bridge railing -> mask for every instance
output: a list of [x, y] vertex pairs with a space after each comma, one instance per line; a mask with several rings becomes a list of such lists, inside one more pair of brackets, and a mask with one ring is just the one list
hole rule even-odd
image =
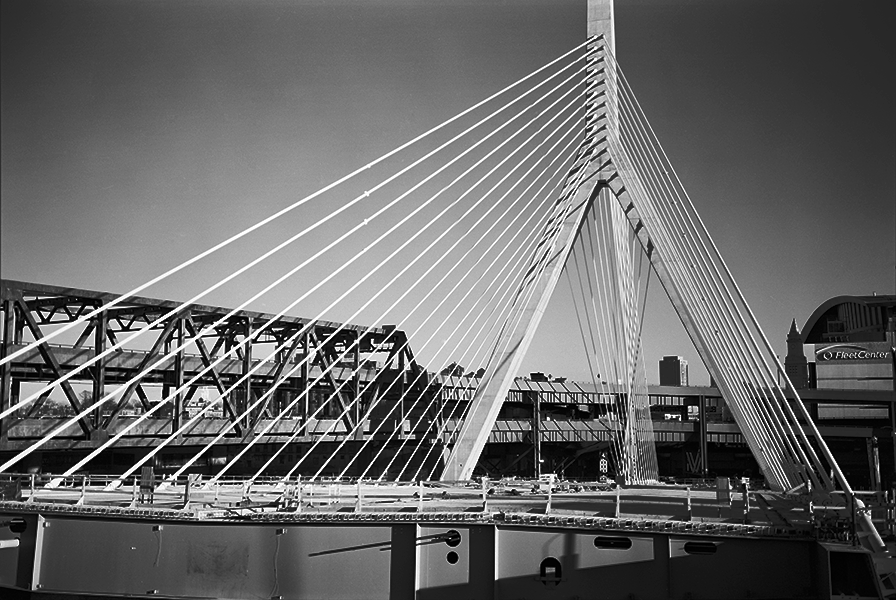
[[211, 484], [197, 473], [173, 478], [149, 471], [120, 483], [119, 476], [83, 473], [62, 477], [41, 473], [0, 473], [0, 501], [13, 501], [40, 506], [55, 505], [71, 509], [108, 507], [210, 512], [218, 511], [249, 510], [267, 512], [334, 512], [431, 511], [561, 515], [626, 519], [670, 518], [675, 521], [726, 522], [770, 526], [782, 531], [802, 532], [821, 541], [857, 544], [857, 515], [867, 513], [880, 534], [896, 536], [896, 488], [883, 491], [858, 491], [849, 496], [837, 491], [824, 504], [805, 496], [791, 496], [776, 501], [786, 503], [786, 521], [775, 522], [774, 514], [782, 510], [769, 508], [770, 495], [764, 491], [726, 489], [723, 500], [714, 481], [703, 479], [681, 480], [672, 485], [626, 487], [604, 482], [559, 482], [521, 479], [468, 482], [443, 482], [437, 481], [391, 482], [350, 478], [255, 477], [225, 476]]
[[[729, 524], [775, 527], [775, 523], [765, 521], [753, 492], [732, 494], [721, 504], [714, 489], [696, 489], [686, 485], [667, 485], [626, 487], [604, 482], [563, 482], [520, 479], [470, 482], [448, 482], [434, 481], [394, 482], [352, 479], [305, 479], [298, 477], [246, 479], [237, 476], [222, 478], [212, 483], [196, 474], [173, 478], [148, 472], [119, 484], [116, 475], [76, 474], [65, 478], [35, 473], [3, 474], [0, 478], [0, 499], [52, 510], [99, 512], [106, 510], [135, 509], [154, 511], [177, 511], [179, 518], [222, 517], [244, 511], [248, 514], [283, 513], [433, 512], [458, 513], [478, 512], [489, 515], [554, 515], [560, 518], [605, 518], [634, 523], [667, 519], [678, 522]], [[816, 531], [821, 539], [851, 540], [824, 530]]]

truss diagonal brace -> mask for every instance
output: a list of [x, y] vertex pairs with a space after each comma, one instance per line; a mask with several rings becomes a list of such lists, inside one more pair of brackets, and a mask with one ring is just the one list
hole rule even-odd
[[[159, 350], [174, 328], [175, 320], [170, 320], [163, 331], [157, 338], [150, 349], [138, 365], [133, 371], [135, 373], [143, 373], [150, 363], [158, 357]], [[115, 407], [102, 425], [102, 429], [108, 429], [112, 423], [116, 421], [122, 408], [127, 404], [133, 392], [141, 387], [141, 379], [137, 378], [126, 387]], [[144, 410], [149, 408], [144, 405]], [[115, 336], [110, 331], [110, 335]]]
[[238, 435], [243, 436], [242, 427], [235, 411], [226, 392], [227, 388], [222, 381], [218, 372], [212, 363], [212, 357], [216, 351], [214, 349], [210, 354], [202, 339], [198, 334], [198, 329], [191, 315], [187, 315], [185, 319], [185, 324], [188, 334], [193, 338], [200, 353], [200, 357], [203, 365], [208, 371], [221, 398], [222, 406], [225, 413], [234, 425], [234, 429]]
[[[27, 305], [19, 295], [15, 300], [26, 324], [35, 340], [41, 340], [44, 336], [39, 326], [34, 319]], [[57, 380], [63, 378], [63, 372], [61, 366], [51, 348], [46, 344], [39, 344], [38, 349], [42, 357], [51, 369]], [[69, 402], [76, 412], [80, 413], [83, 409], [69, 381], [61, 381], [60, 386]], [[82, 416], [76, 420], [84, 435], [89, 438], [93, 430]]]
[[272, 376], [272, 381], [268, 397], [258, 411], [255, 417], [250, 423], [249, 430], [254, 431], [262, 419], [266, 416], [269, 418], [275, 418], [270, 409], [275, 397], [275, 390], [280, 387], [287, 378], [283, 376], [286, 366], [291, 363], [302, 341], [302, 336], [296, 336], [290, 344], [286, 353], [282, 355], [278, 365]]
[[318, 348], [314, 362], [319, 365], [322, 371], [326, 373], [327, 379], [334, 390], [334, 394], [342, 409], [342, 420], [347, 428], [347, 432], [352, 432], [355, 427], [351, 413], [345, 399], [342, 389], [343, 385], [340, 384], [333, 373], [333, 369], [337, 366], [335, 353], [331, 353], [321, 346], [319, 342], [316, 334], [312, 334], [312, 339]]

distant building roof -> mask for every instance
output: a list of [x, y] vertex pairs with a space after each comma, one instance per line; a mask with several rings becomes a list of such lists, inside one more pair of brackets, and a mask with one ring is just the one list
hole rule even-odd
[[820, 305], [807, 320], [803, 328], [803, 342], [808, 344], [813, 343], [840, 342], [885, 341], [888, 319], [896, 316], [896, 295], [850, 296], [843, 295], [831, 298]]

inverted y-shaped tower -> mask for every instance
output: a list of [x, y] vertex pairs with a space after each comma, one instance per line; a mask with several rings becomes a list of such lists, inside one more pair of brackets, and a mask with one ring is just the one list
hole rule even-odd
[[576, 159], [516, 297], [514, 314], [507, 320], [445, 468], [443, 480], [469, 479], [501, 407], [590, 209], [597, 202], [616, 203], [644, 251], [692, 342], [719, 388], [770, 485], [780, 491], [849, 489], [848, 483], [783, 370], [721, 255], [683, 188], [616, 63], [613, 48], [613, 6], [611, 0], [588, 1], [588, 33], [592, 42], [588, 71], [583, 141]]

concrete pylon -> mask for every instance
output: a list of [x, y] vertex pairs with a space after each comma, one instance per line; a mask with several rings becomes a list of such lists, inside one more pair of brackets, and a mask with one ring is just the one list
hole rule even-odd
[[603, 35], [606, 43], [613, 55], [616, 55], [615, 38], [614, 9], [614, 4], [613, 0], [588, 0], [587, 7], [587, 37]]
[[[574, 167], [569, 174], [560, 200], [554, 208], [553, 229], [545, 231], [530, 264], [529, 270], [491, 356], [460, 432], [448, 457], [441, 478], [444, 482], [470, 479], [500, 410], [547, 306], [601, 182], [598, 174], [600, 170], [599, 148], [593, 144], [594, 132], [600, 119], [607, 119], [606, 104], [600, 112], [590, 105], [586, 109], [586, 140], [592, 140], [583, 147]], [[614, 36], [613, 15], [613, 0], [589, 0], [587, 36], [602, 35], [611, 49]]]

